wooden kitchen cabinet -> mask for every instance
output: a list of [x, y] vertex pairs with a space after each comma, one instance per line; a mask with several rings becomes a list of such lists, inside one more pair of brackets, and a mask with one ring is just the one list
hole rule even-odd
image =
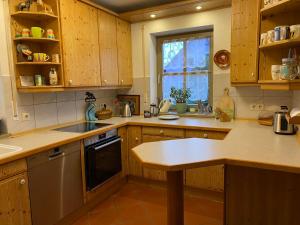
[[118, 54], [118, 58], [119, 80], [119, 85], [124, 86], [128, 86], [132, 85], [133, 81], [132, 63], [132, 59], [131, 38], [131, 27], [130, 23], [127, 22], [118, 18], [117, 21], [117, 38]]
[[[222, 165], [218, 166], [213, 166], [202, 168], [192, 169], [186, 170], [186, 179], [185, 177], [186, 185], [189, 186], [204, 189], [215, 191], [223, 191], [224, 189], [224, 167], [225, 166]], [[204, 138], [211, 139], [222, 140], [226, 137], [227, 133], [227, 132], [212, 131], [200, 130], [186, 130], [186, 138]]]
[[142, 128], [139, 126], [129, 126], [127, 131], [128, 137], [128, 153], [129, 171], [129, 175], [137, 176], [142, 177], [143, 175], [143, 167], [142, 165], [136, 158], [133, 154], [131, 150], [135, 147], [141, 144], [142, 142]]
[[99, 86], [101, 85], [100, 78], [99, 38], [98, 31], [98, 11], [97, 9], [78, 0], [64, 0], [60, 2], [62, 35], [63, 45], [63, 55], [65, 79], [65, 85], [68, 87], [72, 87], [81, 86], [86, 87]]
[[26, 173], [25, 173], [0, 181], [0, 224], [7, 225], [31, 225], [31, 217], [30, 204], [28, 184], [28, 178]]
[[117, 86], [119, 83], [118, 60], [117, 37], [117, 21], [116, 17], [103, 11], [98, 10], [98, 14], [99, 36], [100, 54], [101, 68], [101, 80], [102, 86]]
[[232, 0], [232, 29], [231, 52], [231, 81], [232, 85], [247, 85], [256, 84], [258, 81], [258, 62], [259, 56], [258, 52], [259, 40], [258, 36], [259, 36], [260, 7], [260, 0]]
[[124, 177], [128, 175], [129, 174], [128, 161], [128, 142], [127, 127], [122, 127], [118, 129], [118, 134], [121, 138], [121, 144], [122, 162], [122, 176]]

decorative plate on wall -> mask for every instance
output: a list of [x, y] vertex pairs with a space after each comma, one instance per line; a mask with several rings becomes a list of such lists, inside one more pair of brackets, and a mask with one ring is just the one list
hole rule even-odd
[[226, 50], [221, 50], [217, 52], [214, 57], [214, 61], [215, 63], [220, 69], [224, 69], [224, 70], [229, 68], [230, 66], [230, 52]]

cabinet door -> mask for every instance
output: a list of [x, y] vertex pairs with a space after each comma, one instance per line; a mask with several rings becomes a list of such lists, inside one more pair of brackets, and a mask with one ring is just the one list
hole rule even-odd
[[7, 225], [31, 225], [31, 218], [30, 205], [28, 185], [28, 179], [26, 173], [20, 175], [12, 177], [13, 178], [6, 179], [0, 182], [0, 224]]
[[141, 144], [142, 142], [142, 132], [141, 127], [137, 126], [129, 126], [128, 129], [128, 139], [129, 165], [129, 174], [134, 176], [138, 176], [142, 177], [143, 175], [143, 168], [141, 163], [136, 159], [131, 150], [135, 147]]
[[127, 127], [123, 127], [118, 129], [118, 134], [121, 138], [121, 143], [122, 161], [122, 173], [123, 177], [128, 175], [128, 140], [127, 131]]
[[99, 49], [98, 26], [98, 18], [97, 9], [79, 1], [75, 0], [64, 0], [60, 1], [62, 34], [63, 46], [63, 54], [65, 78], [65, 86], [100, 86], [100, 68]]
[[127, 22], [120, 19], [117, 19], [117, 37], [118, 53], [118, 57], [119, 79], [119, 84], [122, 85], [132, 85], [133, 79], [132, 68], [131, 37], [131, 25]]
[[250, 84], [257, 83], [258, 77], [258, 46], [259, 42], [258, 40], [259, 26], [260, 16], [259, 18], [260, 6], [260, 0], [232, 0], [232, 29], [231, 52], [231, 84]]
[[118, 70], [118, 62], [117, 39], [117, 21], [115, 16], [109, 14], [99, 10], [98, 13], [99, 35], [100, 54], [101, 68], [101, 80], [102, 86], [115, 86], [119, 84], [118, 77], [119, 77]]
[[[186, 185], [189, 186], [208, 190], [219, 191], [223, 191], [224, 189], [224, 168], [223, 164], [218, 166], [213, 166], [202, 168], [190, 169], [186, 170]], [[219, 132], [199, 130], [186, 130], [186, 138], [205, 138], [210, 139], [223, 140], [225, 137], [227, 133], [223, 132]]]

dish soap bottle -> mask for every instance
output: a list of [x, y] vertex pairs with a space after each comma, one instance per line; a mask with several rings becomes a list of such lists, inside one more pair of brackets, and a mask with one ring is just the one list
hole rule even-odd
[[87, 103], [86, 114], [85, 112], [86, 121], [95, 121], [97, 120], [96, 115], [96, 103], [95, 105], [96, 100], [95, 96], [91, 93], [90, 92], [86, 92], [86, 96], [85, 101]]
[[58, 78], [57, 73], [55, 68], [51, 68], [49, 74], [49, 84], [52, 85], [58, 85]]

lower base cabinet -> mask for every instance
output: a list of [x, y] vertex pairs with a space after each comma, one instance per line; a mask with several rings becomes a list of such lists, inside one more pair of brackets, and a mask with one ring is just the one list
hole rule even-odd
[[7, 179], [0, 181], [0, 224], [7, 225], [31, 225], [31, 217], [30, 204], [28, 184], [28, 178], [26, 173], [22, 173], [24, 174], [17, 175]]
[[129, 166], [128, 167], [128, 171], [129, 175], [140, 177], [144, 176], [143, 175], [143, 167], [142, 165], [136, 158], [133, 154], [131, 150], [133, 148], [141, 144], [142, 142], [142, 130], [140, 126], [129, 126], [127, 131], [128, 137], [128, 162]]

